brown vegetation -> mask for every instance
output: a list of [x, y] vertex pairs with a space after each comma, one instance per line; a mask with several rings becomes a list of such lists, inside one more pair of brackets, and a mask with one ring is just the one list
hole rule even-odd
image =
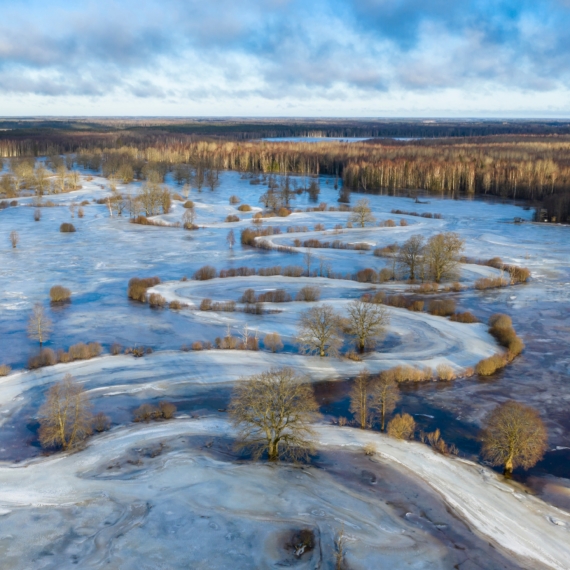
[[71, 299], [71, 291], [68, 289], [60, 285], [57, 285], [50, 288], [50, 297], [51, 303], [58, 303], [69, 302]]
[[406, 413], [402, 414], [398, 414], [388, 423], [387, 432], [389, 436], [399, 439], [408, 440], [413, 439], [415, 431], [415, 422], [412, 416]]
[[60, 232], [65, 233], [72, 233], [76, 231], [76, 230], [73, 224], [69, 223], [62, 223], [60, 226]]
[[147, 298], [147, 289], [152, 287], [160, 283], [160, 279], [158, 277], [142, 278], [133, 277], [129, 281], [127, 295], [130, 299], [141, 302], [146, 302]]

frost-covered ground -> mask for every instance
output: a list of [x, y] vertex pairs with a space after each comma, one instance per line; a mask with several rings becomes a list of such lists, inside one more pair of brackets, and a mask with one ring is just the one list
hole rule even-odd
[[[309, 303], [268, 304], [266, 315], [196, 311], [202, 298], [238, 301], [244, 290], [286, 289], [294, 296], [304, 284], [319, 285], [324, 300], [343, 312], [346, 302], [371, 289], [402, 292], [408, 285], [390, 284], [375, 287], [344, 279], [264, 277], [231, 278], [200, 282], [190, 280], [196, 269], [209, 263], [217, 268], [304, 265], [304, 248], [290, 254], [237, 246], [229, 251], [225, 235], [249, 226], [265, 188], [235, 173], [222, 173], [219, 189], [189, 195], [196, 204], [198, 231], [129, 224], [126, 218], [109, 217], [107, 208], [92, 201], [108, 194], [106, 179], [95, 177], [78, 192], [47, 197], [59, 205], [42, 209], [42, 220], [35, 223], [30, 199], [19, 199], [19, 205], [0, 211], [0, 363], [12, 365], [13, 373], [0, 381], [0, 501], [0, 547], [7, 568], [115, 567], [119, 568], [224, 567], [270, 567], [276, 563], [315, 567], [321, 556], [324, 568], [331, 563], [333, 535], [344, 525], [352, 568], [410, 565], [417, 568], [463, 568], [564, 567], [569, 526], [566, 516], [483, 467], [433, 455], [428, 448], [388, 441], [380, 436], [322, 426], [319, 456], [309, 470], [235, 462], [224, 412], [232, 385], [242, 376], [275, 366], [291, 365], [314, 381], [339, 383], [366, 367], [374, 372], [401, 363], [433, 367], [444, 361], [460, 371], [499, 349], [482, 324], [467, 325], [391, 307], [391, 324], [384, 340], [362, 363], [298, 355], [293, 339], [299, 314]], [[453, 295], [460, 310], [471, 310], [483, 321], [497, 311], [509, 313], [527, 346], [525, 353], [492, 380], [462, 379], [448, 385], [433, 383], [408, 388], [397, 411], [413, 411], [424, 430], [439, 427], [447, 441], [456, 441], [465, 454], [477, 452], [476, 436], [483, 414], [508, 397], [536, 406], [548, 425], [551, 450], [524, 482], [545, 499], [570, 510], [570, 352], [567, 345], [570, 328], [570, 227], [512, 223], [515, 216], [530, 220], [532, 212], [512, 204], [425, 198], [426, 204], [395, 196], [368, 196], [378, 221], [407, 219], [408, 226], [333, 230], [335, 224], [347, 224], [348, 212], [301, 212], [265, 221], [264, 226], [308, 226], [311, 232], [271, 237], [276, 245], [291, 245], [296, 237], [371, 243], [372, 248], [405, 241], [410, 235], [457, 231], [466, 239], [466, 255], [484, 259], [496, 256], [532, 269], [529, 285], [479, 293], [471, 288], [476, 278], [496, 274], [495, 269], [464, 264], [460, 277], [466, 291]], [[96, 409], [109, 413], [115, 427], [108, 435], [94, 439], [85, 450], [69, 457], [42, 457], [37, 446], [37, 413], [46, 389], [68, 371], [84, 384]], [[66, 348], [79, 341], [151, 346], [155, 353], [140, 359], [124, 356], [110, 356], [28, 372], [23, 368], [36, 347], [25, 335], [31, 306], [42, 301], [55, 325], [47, 347]], [[228, 325], [238, 335], [246, 323], [252, 333], [281, 332], [286, 347], [282, 353], [221, 351], [181, 352], [179, 347], [224, 335]], [[390, 262], [367, 251], [313, 249], [313, 267], [324, 265], [343, 275], [367, 267], [381, 268]], [[180, 311], [154, 310], [125, 298], [128, 279], [154, 275], [163, 279], [155, 291], [191, 306]], [[198, 421], [182, 420], [143, 429], [130, 423], [132, 410], [144, 401], [175, 400], [181, 413], [210, 418]], [[287, 534], [304, 527], [316, 529], [321, 547], [297, 561], [284, 547]], [[73, 290], [72, 304], [49, 308], [49, 288], [59, 283]], [[374, 437], [383, 456], [369, 460], [346, 444], [360, 445]], [[322, 177], [320, 200], [336, 205], [335, 181]], [[443, 214], [442, 220], [391, 214], [392, 209]], [[255, 208], [244, 214], [228, 203], [232, 193]], [[85, 217], [72, 219], [69, 204], [85, 201]], [[180, 221], [185, 210], [177, 200], [165, 222]], [[62, 222], [74, 222], [78, 232], [64, 235], [57, 230]], [[20, 232], [20, 245], [13, 251], [7, 238], [12, 230]], [[314, 206], [304, 194], [293, 207]], [[241, 217], [238, 223], [223, 222], [229, 213]], [[164, 443], [156, 459], [150, 447]], [[313, 231], [316, 223], [325, 225], [325, 231]], [[120, 190], [135, 192], [137, 183]], [[213, 438], [220, 443], [203, 448]]]

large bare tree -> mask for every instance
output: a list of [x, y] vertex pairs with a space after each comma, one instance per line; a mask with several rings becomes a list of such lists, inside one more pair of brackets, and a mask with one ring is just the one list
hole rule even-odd
[[387, 308], [383, 305], [379, 304], [367, 303], [359, 300], [355, 300], [347, 305], [348, 318], [346, 326], [346, 330], [350, 335], [355, 337], [357, 349], [362, 353], [367, 346], [374, 344], [384, 331], [389, 322], [389, 314]]
[[77, 384], [70, 374], [66, 374], [63, 380], [50, 388], [47, 394], [47, 399], [39, 411], [40, 421], [39, 439], [43, 447], [60, 447], [67, 450], [77, 445], [92, 433], [93, 418], [90, 411], [90, 403], [81, 385]]
[[28, 323], [27, 331], [30, 338], [38, 341], [41, 347], [44, 341], [48, 339], [53, 329], [51, 319], [47, 316], [41, 303], [36, 303], [33, 308]]
[[365, 429], [370, 426], [370, 410], [371, 378], [368, 370], [363, 370], [354, 380], [350, 392], [350, 412], [354, 414], [355, 418], [361, 429]]
[[250, 449], [256, 459], [266, 452], [270, 461], [275, 461], [281, 458], [298, 460], [307, 458], [313, 449], [311, 423], [318, 418], [318, 408], [311, 386], [307, 384], [304, 377], [299, 376], [290, 368], [270, 370], [241, 380], [235, 387], [229, 409], [229, 414], [234, 425], [240, 430], [238, 447]]
[[438, 283], [443, 279], [454, 276], [457, 266], [459, 253], [463, 250], [464, 244], [464, 240], [457, 234], [453, 232], [448, 232], [433, 236], [429, 239], [425, 249], [425, 253], [426, 261], [434, 281]]
[[322, 357], [331, 355], [336, 356], [343, 342], [341, 330], [341, 318], [334, 310], [332, 306], [328, 304], [318, 305], [302, 313], [298, 327], [297, 341], [300, 345], [301, 352], [306, 353], [315, 353]]
[[398, 259], [399, 264], [407, 268], [411, 281], [415, 280], [417, 271], [423, 254], [424, 242], [423, 236], [419, 235], [413, 235], [399, 248]]
[[371, 407], [380, 422], [382, 432], [385, 428], [386, 416], [394, 410], [397, 403], [400, 399], [400, 394], [398, 386], [393, 373], [389, 371], [385, 371], [380, 374], [378, 379], [375, 383], [372, 392], [372, 396]]
[[505, 475], [509, 475], [517, 466], [527, 469], [535, 465], [543, 456], [547, 448], [547, 432], [545, 426], [538, 413], [535, 409], [515, 401], [510, 400], [498, 406], [485, 417], [483, 424], [482, 440], [483, 444], [482, 452], [485, 459], [493, 465], [503, 465]]
[[352, 213], [349, 219], [352, 223], [359, 225], [361, 227], [365, 227], [366, 224], [375, 223], [376, 220], [371, 211], [370, 204], [368, 199], [362, 198], [356, 202], [352, 209]]

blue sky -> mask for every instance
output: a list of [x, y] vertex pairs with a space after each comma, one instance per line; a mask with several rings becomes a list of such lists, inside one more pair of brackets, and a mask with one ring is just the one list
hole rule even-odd
[[302, 116], [570, 117], [570, 0], [137, 0], [110, 1], [0, 0], [0, 116], [43, 115]]

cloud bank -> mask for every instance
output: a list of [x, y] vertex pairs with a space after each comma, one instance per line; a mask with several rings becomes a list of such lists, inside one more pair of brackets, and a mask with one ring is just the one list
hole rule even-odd
[[329, 0], [218, 0], [76, 1], [0, 0], [0, 114], [83, 114], [354, 115], [407, 115], [532, 114], [570, 116], [570, 4], [569, 0]]

